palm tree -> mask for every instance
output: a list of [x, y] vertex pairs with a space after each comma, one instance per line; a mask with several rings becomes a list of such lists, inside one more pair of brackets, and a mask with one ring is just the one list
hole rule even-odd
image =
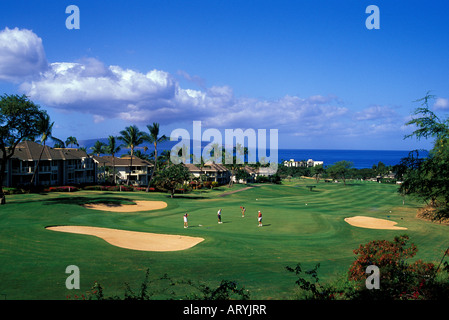
[[61, 141], [62, 142], [56, 142], [53, 146], [53, 148], [65, 148], [65, 144]]
[[163, 150], [158, 158], [162, 163], [162, 164], [166, 165], [170, 165], [171, 163], [170, 154], [171, 156], [171, 151], [169, 150]]
[[160, 138], [159, 135], [159, 124], [157, 123], [153, 123], [153, 125], [147, 125], [150, 135], [149, 133], [147, 141], [154, 144], [154, 157], [155, 158], [154, 163], [154, 167], [151, 173], [151, 175], [148, 184], [147, 191], [151, 182], [155, 171], [156, 171], [157, 167], [158, 154], [157, 151], [157, 144], [166, 141], [168, 138], [164, 135], [163, 134]]
[[46, 112], [40, 114], [39, 119], [37, 123], [37, 126], [40, 138], [40, 142], [42, 145], [42, 149], [37, 163], [34, 169], [33, 176], [32, 176], [30, 184], [32, 185], [35, 179], [38, 169], [41, 158], [45, 148], [46, 142], [49, 138], [50, 138], [57, 143], [59, 143], [64, 144], [62, 143], [64, 142], [57, 138], [52, 136], [52, 131], [54, 123], [55, 122], [51, 122], [50, 117]]
[[92, 151], [94, 155], [95, 153], [98, 157], [101, 154], [105, 153], [105, 150], [106, 144], [98, 140], [97, 140], [94, 145], [94, 146], [90, 148]]
[[129, 185], [130, 176], [132, 172], [132, 163], [134, 152], [134, 148], [142, 143], [149, 138], [147, 134], [141, 131], [140, 131], [138, 127], [134, 125], [125, 128], [125, 130], [120, 131], [121, 136], [118, 137], [118, 140], [124, 141], [123, 142], [122, 146], [131, 149], [130, 173], [128, 174], [127, 179], [127, 184]]
[[72, 147], [72, 145], [75, 145], [79, 147], [79, 143], [77, 141], [76, 137], [71, 136], [69, 137], [68, 137], [65, 143], [66, 146], [68, 146]]
[[[199, 180], [200, 178], [200, 183], [203, 184], [203, 177], [204, 175], [205, 177], [206, 173], [203, 175], [203, 170], [205, 166], [207, 159], [206, 161], [202, 155], [199, 158], [192, 154], [193, 161], [195, 164], [199, 164], [200, 173]], [[206, 176], [206, 181], [208, 180]], [[201, 191], [200, 192], [201, 194]]]
[[[94, 145], [94, 146], [89, 149], [91, 149], [93, 154], [96, 154], [99, 158], [100, 154], [106, 153], [105, 152], [105, 143], [101, 142], [102, 141], [97, 140]], [[106, 169], [104, 165], [100, 167], [103, 171], [103, 181], [105, 181], [105, 173]]]
[[120, 146], [116, 144], [116, 138], [113, 136], [109, 136], [108, 139], [108, 145], [105, 146], [105, 150], [107, 153], [112, 155], [113, 171], [114, 180], [114, 184], [116, 184], [116, 180], [115, 163], [115, 154], [121, 150], [121, 148]]

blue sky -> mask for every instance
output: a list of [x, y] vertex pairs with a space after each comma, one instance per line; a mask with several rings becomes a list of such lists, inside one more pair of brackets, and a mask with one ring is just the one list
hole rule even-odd
[[[232, 129], [279, 129], [279, 148], [411, 150], [430, 147], [430, 142], [402, 139], [412, 128], [403, 127], [418, 104], [413, 101], [422, 97], [430, 90], [437, 97], [430, 107], [444, 118], [449, 108], [449, 25], [447, 21], [449, 6], [448, 1], [311, 1], [233, 1], [227, 0], [165, 1], [28, 1], [19, 1], [0, 3], [0, 90], [4, 93], [24, 93], [48, 111], [55, 123], [54, 135], [60, 138], [75, 136], [80, 140], [117, 135], [124, 127], [135, 124], [145, 131], [147, 123], [160, 122], [163, 133], [169, 135], [174, 128], [192, 129], [192, 121], [202, 121], [203, 128]], [[380, 30], [368, 30], [365, 26], [366, 6], [376, 4], [380, 11]], [[66, 29], [66, 6], [78, 5], [80, 12], [80, 30]]]

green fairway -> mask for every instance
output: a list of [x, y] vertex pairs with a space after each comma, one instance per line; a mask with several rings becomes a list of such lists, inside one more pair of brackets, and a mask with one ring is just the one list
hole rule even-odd
[[[345, 273], [355, 258], [353, 251], [360, 244], [379, 239], [392, 240], [394, 236], [406, 233], [419, 249], [416, 259], [438, 262], [449, 243], [448, 226], [420, 220], [415, 217], [418, 204], [407, 198], [404, 206], [402, 197], [396, 192], [398, 186], [366, 182], [330, 183], [293, 179], [280, 185], [262, 184], [231, 194], [225, 193], [242, 189], [247, 186], [221, 187], [216, 190], [197, 191], [173, 197], [160, 193], [81, 191], [71, 193], [27, 194], [7, 196], [7, 205], [0, 207], [0, 293], [8, 299], [66, 299], [66, 295], [83, 294], [97, 281], [105, 288], [105, 295], [123, 295], [125, 282], [137, 288], [143, 280], [147, 267], [154, 279], [166, 274], [176, 280], [192, 280], [214, 286], [224, 279], [236, 281], [250, 291], [251, 299], [292, 299], [295, 277], [284, 269], [299, 262], [307, 268], [320, 263], [320, 279], [331, 279]], [[147, 252], [116, 247], [95, 236], [50, 231], [44, 228], [55, 225], [92, 226], [134, 231], [202, 237], [204, 241], [187, 250], [170, 252]], [[84, 208], [81, 204], [92, 202], [104, 202], [129, 204], [134, 200], [161, 200], [167, 202], [167, 208], [151, 211], [124, 213], [101, 211]], [[343, 218], [361, 215], [392, 220], [409, 230], [378, 230], [355, 227], [346, 223]], [[81, 289], [69, 291], [65, 286], [66, 275], [65, 270], [68, 265], [77, 265], [80, 271]], [[183, 228], [183, 215], [187, 211], [189, 215], [189, 228]], [[258, 227], [257, 210], [263, 212], [263, 227]], [[217, 211], [222, 208], [222, 224], [217, 224]], [[246, 206], [246, 215], [242, 219], [240, 206]], [[311, 192], [307, 185], [317, 185]]]

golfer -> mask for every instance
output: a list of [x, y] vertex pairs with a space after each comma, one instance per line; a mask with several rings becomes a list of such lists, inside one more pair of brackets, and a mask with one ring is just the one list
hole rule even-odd
[[222, 209], [219, 209], [217, 213], [218, 221], [219, 224], [222, 224], [221, 217], [221, 213]]
[[242, 215], [243, 218], [245, 216], [246, 208], [245, 207], [241, 207]]
[[258, 222], [259, 222], [258, 226], [261, 227], [262, 225], [262, 215], [261, 211], [258, 211]]
[[188, 228], [188, 217], [187, 219], [188, 215], [186, 212], [183, 217], [184, 221], [184, 228]]

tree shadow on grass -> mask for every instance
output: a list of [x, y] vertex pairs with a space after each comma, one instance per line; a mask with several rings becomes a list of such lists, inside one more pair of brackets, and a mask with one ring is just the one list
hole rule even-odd
[[114, 206], [118, 206], [126, 204], [127, 205], [131, 205], [136, 204], [132, 199], [120, 197], [106, 197], [100, 196], [93, 198], [91, 197], [73, 196], [71, 197], [61, 197], [50, 199], [46, 199], [42, 200], [45, 205], [62, 204], [76, 205], [95, 204], [104, 204], [112, 207]]
[[357, 187], [363, 187], [366, 185], [359, 183], [348, 183], [347, 181], [346, 186]]

